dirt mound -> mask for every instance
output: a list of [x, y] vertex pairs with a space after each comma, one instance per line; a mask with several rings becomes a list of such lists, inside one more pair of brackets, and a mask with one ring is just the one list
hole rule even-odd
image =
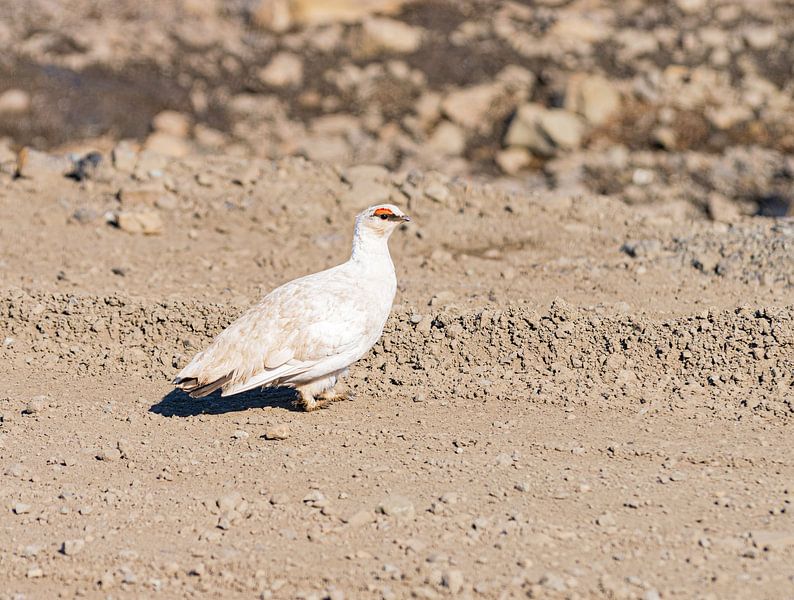
[[[671, 408], [695, 392], [706, 395], [711, 403], [729, 403], [714, 410], [739, 410], [741, 405], [789, 416], [794, 410], [790, 391], [794, 381], [791, 358], [794, 353], [794, 308], [741, 308], [730, 311], [706, 311], [702, 314], [662, 321], [575, 307], [558, 298], [544, 315], [520, 305], [497, 309], [421, 311], [404, 309], [393, 315], [372, 354], [355, 369], [354, 385], [386, 397], [397, 387], [399, 395], [422, 393], [437, 400], [451, 396], [467, 400], [513, 397], [515, 401], [539, 401], [567, 404], [603, 403], [614, 408], [646, 404], [654, 408]], [[6, 292], [0, 301], [1, 326], [7, 333], [3, 352], [9, 360], [22, 355], [55, 371], [76, 372], [92, 376], [122, 374], [169, 381], [180, 366], [238, 315], [242, 308], [179, 300], [152, 303], [119, 295], [98, 297], [44, 293], [29, 294], [17, 289]]]

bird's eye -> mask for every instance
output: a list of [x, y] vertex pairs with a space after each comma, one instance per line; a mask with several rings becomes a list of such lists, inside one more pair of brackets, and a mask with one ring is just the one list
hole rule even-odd
[[382, 214], [380, 215], [379, 215], [381, 220], [386, 220], [388, 219], [388, 215], [386, 214]]

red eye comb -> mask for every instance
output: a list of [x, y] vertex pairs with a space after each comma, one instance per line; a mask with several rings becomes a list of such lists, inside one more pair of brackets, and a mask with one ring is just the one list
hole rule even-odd
[[392, 215], [394, 214], [392, 210], [387, 208], [379, 208], [374, 211], [374, 216], [388, 215]]

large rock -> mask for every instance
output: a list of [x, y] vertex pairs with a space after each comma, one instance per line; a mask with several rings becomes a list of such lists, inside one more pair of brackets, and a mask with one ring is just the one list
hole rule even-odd
[[509, 64], [502, 69], [496, 76], [496, 80], [503, 84], [507, 88], [520, 90], [525, 99], [531, 95], [537, 81], [535, 74], [522, 66], [514, 64]]
[[117, 224], [120, 229], [135, 234], [154, 235], [162, 233], [163, 229], [163, 222], [157, 210], [143, 209], [134, 211], [121, 211], [118, 215], [117, 220]]
[[266, 67], [259, 70], [258, 77], [264, 84], [278, 88], [297, 86], [303, 81], [303, 63], [301, 59], [298, 55], [288, 52], [280, 52], [273, 57]]
[[442, 100], [441, 95], [436, 92], [424, 92], [417, 100], [414, 106], [414, 110], [422, 127], [426, 127], [438, 121], [441, 115], [440, 109]]
[[643, 56], [655, 53], [659, 50], [659, 43], [657, 39], [646, 31], [641, 29], [627, 28], [617, 30], [612, 39], [614, 44], [617, 48], [617, 54], [620, 60], [626, 62], [631, 61]]
[[707, 210], [711, 219], [718, 222], [729, 223], [733, 223], [741, 219], [741, 213], [736, 203], [732, 202], [727, 198], [721, 194], [713, 192], [708, 196], [707, 203]]
[[709, 122], [715, 127], [722, 130], [727, 130], [750, 120], [754, 119], [754, 112], [749, 107], [739, 104], [729, 104], [719, 107], [707, 107], [704, 112]]
[[139, 145], [133, 141], [125, 140], [121, 140], [113, 149], [111, 154], [114, 167], [121, 172], [132, 173], [136, 166], [140, 149]]
[[454, 156], [462, 154], [465, 149], [466, 143], [466, 136], [462, 129], [458, 126], [448, 121], [442, 121], [435, 129], [432, 134], [426, 145], [429, 150], [447, 156]]
[[413, 53], [421, 46], [423, 34], [421, 30], [396, 20], [387, 18], [369, 18], [363, 24], [361, 34], [362, 35], [361, 44], [364, 53], [392, 52], [401, 53]]
[[184, 138], [189, 135], [191, 124], [191, 120], [188, 115], [176, 111], [166, 110], [157, 114], [152, 121], [152, 126], [155, 131], [159, 131], [177, 137]]
[[524, 147], [541, 156], [552, 156], [555, 152], [554, 146], [548, 138], [542, 134], [538, 126], [539, 118], [546, 110], [543, 106], [535, 103], [528, 103], [519, 108], [508, 129], [504, 142], [509, 146]]
[[676, 6], [683, 12], [687, 14], [696, 14], [702, 11], [707, 8], [707, 0], [675, 0]]
[[170, 162], [170, 157], [147, 149], [143, 149], [138, 153], [133, 174], [134, 178], [144, 181], [150, 178], [150, 174], [154, 172], [162, 172]]
[[335, 22], [351, 23], [360, 21], [370, 15], [375, 14], [396, 14], [405, 2], [405, 0], [291, 0], [290, 5], [292, 19], [297, 23], [303, 25], [312, 25]]
[[595, 126], [602, 125], [619, 112], [621, 105], [621, 95], [611, 82], [599, 75], [588, 76], [584, 75], [577, 75], [570, 78], [566, 91], [565, 106], [568, 110], [576, 112], [583, 116], [587, 122]]
[[227, 143], [227, 138], [224, 133], [216, 129], [207, 126], [201, 123], [196, 123], [193, 134], [195, 140], [198, 144], [207, 148], [211, 148], [215, 149], [220, 148]]
[[251, 10], [250, 14], [251, 22], [258, 27], [280, 33], [287, 31], [293, 25], [293, 18], [289, 0], [260, 0]]
[[17, 114], [26, 112], [30, 109], [31, 101], [30, 93], [20, 89], [11, 89], [0, 94], [0, 113], [9, 114]]
[[176, 158], [181, 158], [187, 156], [191, 150], [191, 145], [184, 138], [175, 136], [161, 131], [156, 131], [148, 136], [144, 144], [144, 149], [151, 152], [164, 156]]
[[506, 145], [524, 147], [541, 156], [552, 156], [561, 150], [570, 150], [578, 148], [581, 144], [585, 131], [583, 120], [575, 114], [561, 109], [548, 109], [538, 104], [530, 103], [521, 106], [512, 121], [505, 138]]
[[522, 147], [511, 147], [497, 153], [495, 160], [497, 164], [503, 172], [509, 175], [514, 175], [529, 166], [531, 162], [531, 156], [527, 149]]
[[17, 157], [17, 175], [23, 178], [33, 179], [60, 178], [70, 174], [74, 168], [74, 162], [69, 158], [65, 156], [52, 155], [32, 149], [28, 147], [24, 147], [19, 153]]
[[486, 83], [456, 90], [447, 95], [441, 105], [442, 110], [449, 119], [469, 129], [478, 130], [490, 130], [491, 124], [488, 118], [490, 110], [495, 101], [504, 92], [500, 84]]
[[569, 150], [578, 148], [581, 144], [585, 129], [583, 122], [577, 115], [568, 111], [559, 109], [551, 109], [543, 112], [539, 117], [538, 124], [540, 129], [552, 142], [556, 146], [562, 149]]
[[595, 43], [603, 41], [611, 34], [611, 28], [606, 24], [596, 20], [573, 14], [570, 15], [562, 14], [550, 29], [549, 34], [554, 37], [564, 41], [574, 41], [578, 43]]
[[753, 49], [759, 51], [768, 50], [777, 44], [779, 37], [776, 27], [769, 26], [767, 27], [751, 27], [745, 30], [744, 34], [744, 38], [748, 46]]

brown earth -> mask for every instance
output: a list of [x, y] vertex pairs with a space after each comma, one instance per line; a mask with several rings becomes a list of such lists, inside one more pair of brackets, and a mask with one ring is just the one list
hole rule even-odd
[[[400, 284], [393, 317], [373, 353], [354, 367], [350, 381], [358, 398], [315, 413], [296, 412], [289, 391], [193, 401], [168, 385], [180, 365], [260, 294], [289, 278], [345, 259], [353, 214], [367, 199], [349, 197], [349, 186], [336, 170], [292, 159], [274, 163], [218, 158], [170, 162], [164, 170], [173, 194], [160, 235], [134, 235], [106, 223], [104, 212], [139, 209], [116, 198], [138, 182], [115, 170], [104, 180], [8, 179], [0, 196], [3, 249], [0, 453], [3, 473], [0, 565], [2, 597], [100, 596], [227, 597], [433, 597], [441, 595], [496, 597], [783, 597], [792, 584], [794, 470], [791, 444], [793, 331], [791, 223], [747, 217], [730, 226], [687, 218], [687, 207], [630, 208], [606, 197], [524, 196], [431, 173], [389, 177], [388, 187], [415, 219], [391, 240]], [[276, 424], [290, 427], [287, 440], [266, 440], [264, 435]]]
[[[51, 598], [638, 598], [791, 598], [794, 587], [794, 160], [792, 139], [794, 12], [787, 1], [679, 0], [669, 2], [373, 0], [406, 37], [420, 33], [419, 46], [406, 51], [400, 36], [367, 42], [368, 14], [340, 22], [267, 25], [268, 6], [360, 6], [343, 0], [29, 1], [0, 6], [0, 136], [0, 247], [0, 600]], [[278, 284], [347, 259], [354, 215], [369, 203], [395, 201], [414, 218], [390, 240], [399, 283], [393, 314], [379, 343], [350, 373], [354, 399], [311, 414], [295, 410], [290, 389], [193, 400], [169, 385], [181, 366], [244, 309]], [[507, 146], [507, 133], [526, 103], [580, 120], [575, 81], [583, 75], [601, 75], [619, 100], [610, 120], [590, 125], [574, 147]], [[279, 76], [291, 76], [298, 56], [302, 80], [283, 87], [261, 72], [286, 52]], [[471, 89], [496, 93], [490, 107], [444, 103]], [[57, 158], [22, 147], [73, 155]]]

